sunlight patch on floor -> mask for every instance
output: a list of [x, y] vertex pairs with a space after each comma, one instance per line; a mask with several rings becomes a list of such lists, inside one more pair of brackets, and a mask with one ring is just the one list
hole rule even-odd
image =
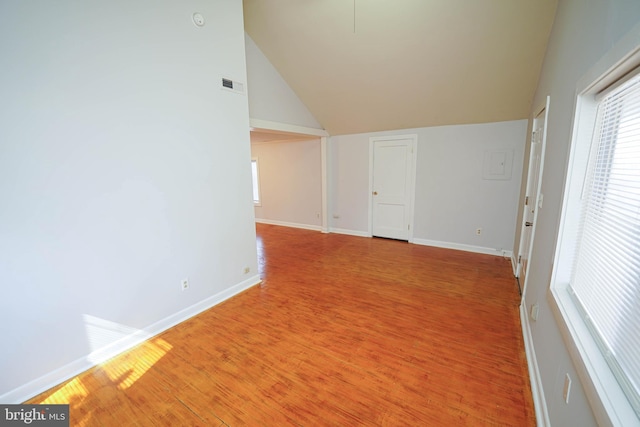
[[85, 314], [84, 319], [87, 337], [92, 351], [88, 358], [94, 363], [101, 363], [100, 367], [105, 371], [111, 381], [121, 390], [128, 388], [134, 383], [172, 348], [169, 343], [159, 338], [152, 340], [146, 341], [129, 351], [112, 359], [119, 351], [119, 347], [127, 348], [132, 344], [141, 340], [148, 340], [151, 336], [148, 332], [94, 316]]
[[123, 390], [131, 386], [168, 352], [172, 349], [171, 345], [163, 339], [158, 338], [152, 341], [148, 341], [124, 355], [103, 364], [101, 367], [107, 374], [113, 383], [116, 384], [118, 389]]
[[37, 403], [44, 404], [68, 404], [72, 401], [82, 399], [88, 395], [88, 390], [83, 384], [79, 377], [77, 377], [67, 383], [61, 388], [50, 395], [45, 399]]

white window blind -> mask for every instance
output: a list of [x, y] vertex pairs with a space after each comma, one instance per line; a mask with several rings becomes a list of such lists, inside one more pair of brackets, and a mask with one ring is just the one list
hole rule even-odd
[[640, 416], [640, 74], [611, 90], [599, 102], [596, 124], [582, 200], [582, 210], [574, 262], [569, 290], [607, 361], [636, 412]]

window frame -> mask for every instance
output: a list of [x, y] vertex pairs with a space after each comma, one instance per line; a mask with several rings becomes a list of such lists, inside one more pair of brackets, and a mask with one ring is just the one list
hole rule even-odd
[[603, 425], [640, 426], [640, 419], [629, 402], [590, 331], [569, 292], [569, 283], [578, 226], [577, 218], [580, 212], [580, 196], [583, 189], [599, 99], [598, 94], [615, 84], [640, 65], [640, 45], [630, 37], [610, 50], [578, 83], [572, 134], [562, 204], [552, 275], [547, 297], [584, 389], [598, 423]]
[[[260, 170], [259, 161], [258, 157], [252, 157], [251, 159], [252, 189], [253, 190], [254, 178], [256, 185], [258, 196], [258, 201], [253, 196], [253, 191], [252, 192], [253, 203], [254, 207], [258, 207], [262, 206], [262, 200], [260, 180]], [[253, 166], [254, 162], [256, 166], [256, 174], [255, 179], [254, 177], [253, 170]]]

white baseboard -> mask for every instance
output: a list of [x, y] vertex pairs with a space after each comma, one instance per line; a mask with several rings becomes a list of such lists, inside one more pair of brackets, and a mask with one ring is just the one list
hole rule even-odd
[[288, 222], [284, 221], [272, 220], [256, 218], [255, 221], [257, 223], [282, 226], [304, 229], [315, 231], [322, 231], [322, 226], [318, 225], [314, 225], [295, 223]]
[[517, 261], [515, 257], [515, 254], [512, 253], [511, 256], [511, 261], [514, 277], [518, 277], [517, 265]]
[[414, 238], [413, 241], [414, 244], [459, 250], [470, 252], [492, 255], [506, 257], [512, 257], [512, 251], [485, 247], [462, 244], [439, 241], [427, 239]]
[[371, 237], [368, 233], [368, 232], [353, 230], [338, 228], [330, 228], [329, 232], [332, 233], [348, 235], [360, 237]]
[[526, 357], [527, 361], [536, 418], [538, 427], [551, 427], [550, 421], [538, 366], [529, 323], [529, 319], [526, 306], [524, 299], [520, 307], [520, 314]]
[[371, 237], [367, 232], [336, 228], [331, 227], [325, 230], [320, 226], [286, 222], [284, 221], [271, 220], [256, 218], [254, 222], [258, 223], [281, 226], [310, 230], [315, 231], [320, 231], [323, 233], [331, 233], [342, 234], [360, 237]]
[[[468, 245], [424, 239], [414, 238], [410, 243], [420, 245], [431, 246], [477, 253], [486, 254], [508, 258], [512, 258], [513, 254], [510, 250], [497, 249], [485, 247]], [[328, 232], [323, 230], [321, 226], [314, 226], [302, 224], [291, 223], [280, 221], [260, 219], [256, 218], [255, 222], [260, 223], [283, 226], [306, 229], [317, 231]], [[342, 234], [360, 237], [372, 237], [368, 232], [362, 231], [338, 228], [331, 227], [328, 231], [330, 233]]]
[[256, 275], [250, 278], [154, 323], [144, 329], [135, 331], [113, 343], [97, 350], [4, 394], [0, 396], [0, 402], [6, 404], [19, 404], [113, 357], [138, 345], [160, 333], [202, 312], [261, 282], [260, 277]]

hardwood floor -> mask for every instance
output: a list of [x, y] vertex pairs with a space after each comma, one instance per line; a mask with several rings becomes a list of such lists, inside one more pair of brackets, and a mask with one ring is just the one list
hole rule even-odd
[[171, 329], [140, 346], [37, 397], [28, 403], [70, 403], [72, 425], [103, 426], [200, 425], [204, 426], [357, 425], [426, 426], [479, 425], [534, 426], [535, 419], [518, 312], [519, 296], [509, 261], [504, 258], [415, 245], [391, 240], [363, 238], [258, 224], [259, 264], [263, 283]]

